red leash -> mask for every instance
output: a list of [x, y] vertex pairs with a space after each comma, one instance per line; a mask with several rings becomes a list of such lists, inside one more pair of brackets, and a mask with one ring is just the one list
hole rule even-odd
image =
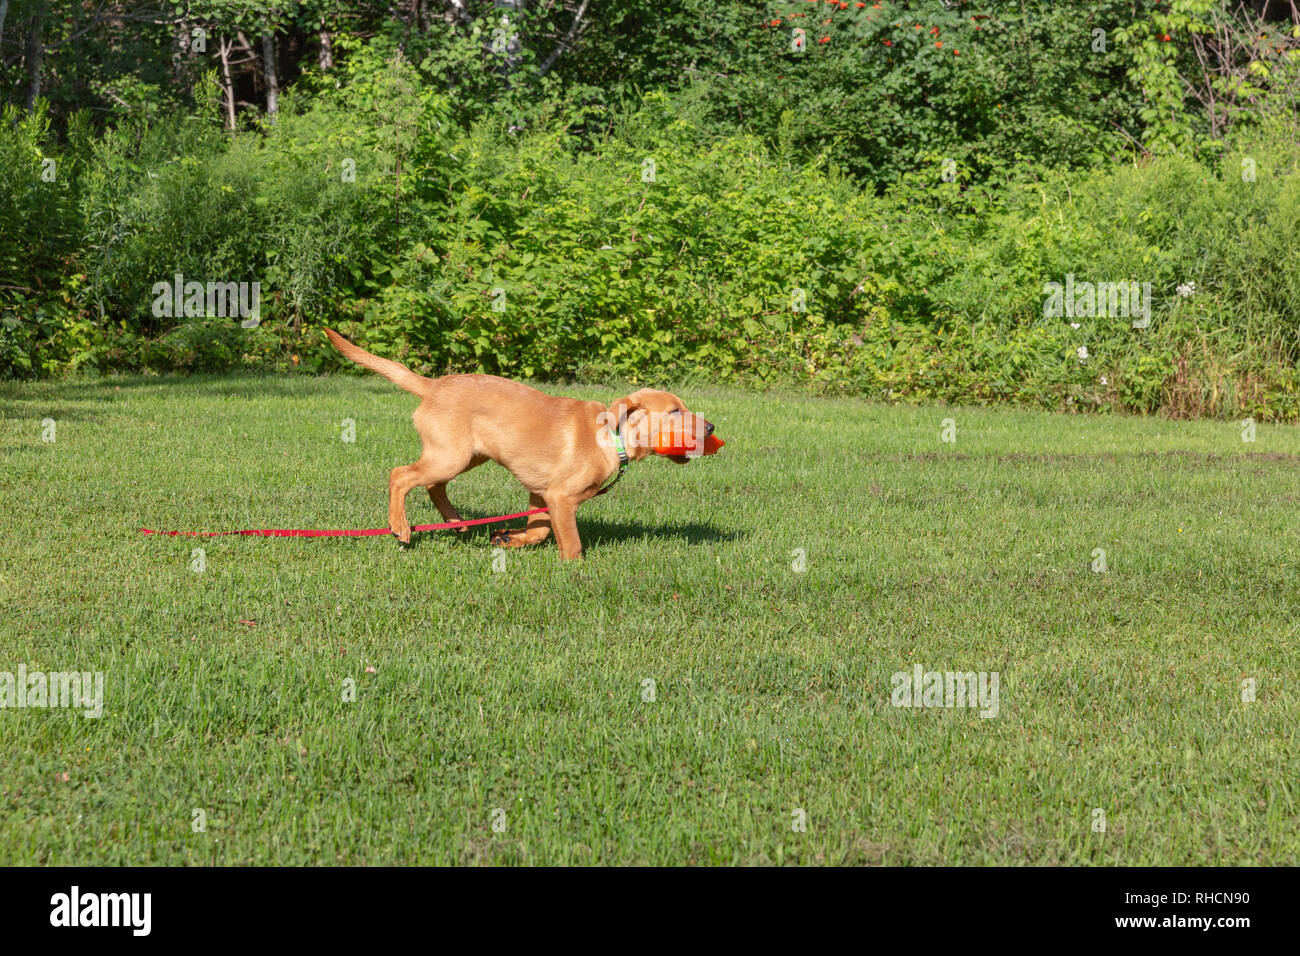
[[[141, 528], [140, 533], [174, 536], [212, 536], [235, 535], [295, 537], [318, 537], [339, 536], [358, 537], [391, 534], [391, 530], [387, 528], [352, 530], [303, 530], [281, 529], [256, 529], [232, 531], [211, 532], [157, 531], [145, 528]], [[503, 516], [416, 526], [412, 527], [413, 532], [431, 531], [501, 522], [534, 515], [546, 512], [548, 508], [539, 508], [524, 512]]]
[[[391, 534], [390, 528], [349, 530], [251, 529], [234, 531], [214, 532], [156, 531], [141, 527], [140, 533], [174, 536], [213, 536], [236, 535], [294, 537], [322, 537], [339, 536], [358, 537]], [[414, 533], [502, 522], [547, 512], [548, 508], [543, 507], [511, 515], [415, 526], [411, 529]], [[607, 493], [625, 473], [627, 466], [627, 455], [619, 448], [620, 468], [615, 478], [596, 492], [596, 497]]]

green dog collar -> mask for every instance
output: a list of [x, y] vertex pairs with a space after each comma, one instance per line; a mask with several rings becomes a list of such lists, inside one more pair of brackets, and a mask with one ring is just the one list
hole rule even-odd
[[616, 430], [607, 426], [614, 442], [614, 447], [619, 459], [619, 471], [609, 484], [599, 490], [597, 495], [606, 493], [622, 478], [628, 467], [629, 459], [623, 440]]

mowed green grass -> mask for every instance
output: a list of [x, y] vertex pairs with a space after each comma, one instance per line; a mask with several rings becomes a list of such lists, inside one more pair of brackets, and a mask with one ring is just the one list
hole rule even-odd
[[[65, 710], [0, 710], [0, 863], [973, 864], [1296, 864], [1299, 860], [1300, 431], [1263, 425], [1249, 444], [1236, 423], [1065, 416], [1010, 410], [923, 408], [682, 387], [683, 398], [718, 424], [726, 449], [683, 468], [661, 459], [635, 464], [615, 491], [579, 510], [586, 560], [562, 564], [553, 544], [506, 554], [498, 572], [487, 532], [419, 534], [409, 550], [390, 539], [161, 538], [136, 529], [366, 528], [384, 525], [387, 471], [416, 457], [412, 397], [377, 377], [237, 377], [0, 386], [0, 669], [103, 671], [107, 683], [101, 720]], [[999, 713], [891, 707], [891, 674], [923, 668], [1000, 674]], [[506, 471], [489, 464], [454, 481], [449, 493], [468, 518], [524, 510], [527, 498]], [[420, 490], [407, 500], [412, 524], [441, 520]], [[614, 389], [566, 388], [554, 391], [612, 400]], [[955, 419], [956, 444], [940, 441], [943, 418]], [[56, 420], [56, 442], [41, 441], [45, 418]], [[205, 548], [205, 571], [191, 570], [194, 547]], [[355, 443], [340, 440], [346, 418], [355, 419]], [[1091, 570], [1099, 547], [1109, 570]]]

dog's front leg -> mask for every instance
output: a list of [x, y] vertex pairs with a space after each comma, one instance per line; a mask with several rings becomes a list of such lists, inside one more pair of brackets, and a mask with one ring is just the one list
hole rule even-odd
[[551, 520], [552, 529], [562, 558], [568, 560], [582, 558], [582, 546], [576, 522], [576, 510], [579, 502], [570, 496], [547, 495], [545, 499]]

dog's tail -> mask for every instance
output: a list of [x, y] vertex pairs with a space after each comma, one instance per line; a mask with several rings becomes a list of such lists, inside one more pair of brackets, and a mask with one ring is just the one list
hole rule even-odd
[[350, 342], [331, 329], [325, 328], [325, 332], [331, 342], [345, 357], [362, 366], [378, 373], [408, 391], [422, 397], [426, 394], [431, 380], [415, 373], [399, 363], [373, 355]]

